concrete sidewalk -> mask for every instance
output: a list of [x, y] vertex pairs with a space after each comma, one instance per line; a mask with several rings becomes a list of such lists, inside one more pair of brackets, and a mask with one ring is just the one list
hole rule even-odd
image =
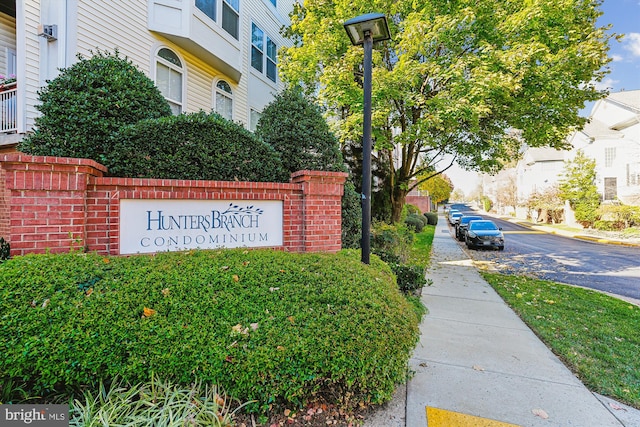
[[640, 411], [624, 406], [591, 393], [552, 353], [504, 302], [479, 274], [464, 252], [451, 235], [445, 218], [440, 216], [432, 248], [431, 263], [427, 276], [434, 284], [423, 289], [422, 300], [429, 311], [421, 325], [421, 339], [410, 361], [410, 368], [414, 373], [407, 385], [399, 388], [393, 400], [365, 419], [364, 427], [427, 427], [426, 407], [445, 409], [437, 417], [429, 415], [430, 426], [491, 426], [500, 424], [466, 418], [456, 421], [456, 413], [523, 426], [577, 426], [581, 427], [640, 426]]

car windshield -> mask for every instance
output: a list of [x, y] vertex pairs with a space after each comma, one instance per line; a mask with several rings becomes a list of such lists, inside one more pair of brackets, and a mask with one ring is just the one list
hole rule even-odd
[[472, 221], [474, 222], [470, 222], [470, 229], [477, 230], [497, 230], [498, 228], [495, 224], [495, 223], [488, 221]]
[[473, 220], [479, 220], [482, 218], [478, 217], [467, 217], [463, 216], [462, 218], [461, 216], [461, 224], [463, 223], [467, 223]]

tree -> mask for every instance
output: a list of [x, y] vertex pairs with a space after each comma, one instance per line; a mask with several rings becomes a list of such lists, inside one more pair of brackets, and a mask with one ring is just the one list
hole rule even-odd
[[19, 150], [28, 154], [88, 158], [105, 164], [105, 156], [112, 152], [115, 141], [112, 136], [123, 126], [136, 123], [141, 120], [170, 116], [171, 112], [169, 105], [153, 82], [127, 58], [120, 57], [117, 49], [114, 54], [99, 51], [92, 57], [88, 59], [78, 55], [78, 62], [63, 70], [39, 92], [40, 104], [36, 107], [43, 114], [35, 119], [35, 132], [24, 140], [19, 146]]
[[564, 201], [561, 196], [561, 192], [557, 184], [544, 189], [542, 192], [535, 192], [530, 195], [526, 202], [529, 212], [536, 211], [536, 218], [534, 218], [537, 222], [542, 221], [546, 223], [550, 221], [553, 223], [562, 223], [564, 216]]
[[569, 161], [565, 162], [563, 177], [560, 182], [560, 192], [563, 199], [568, 201], [575, 214], [575, 218], [585, 226], [591, 226], [598, 218], [597, 210], [600, 204], [600, 197], [595, 183], [596, 177], [595, 166], [596, 168], [596, 161], [586, 156], [582, 150], [578, 150], [575, 158]]
[[495, 196], [497, 203], [500, 207], [505, 206], [512, 207], [514, 212], [516, 211], [519, 202], [517, 180], [515, 169], [509, 169], [503, 171], [499, 176], [500, 182]]
[[[373, 131], [376, 151], [387, 153], [388, 189], [392, 207], [392, 222], [399, 219], [406, 194], [421, 183], [446, 170], [456, 161], [467, 169], [495, 172], [518, 145], [564, 147], [564, 137], [586, 121], [578, 115], [585, 103], [604, 96], [594, 85], [605, 76], [609, 35], [596, 26], [601, 0], [541, 0], [533, 2], [494, 0], [459, 0], [445, 1], [377, 0], [374, 9], [389, 17], [392, 40], [375, 44], [373, 76]], [[364, 0], [305, 0], [304, 4], [297, 3], [291, 16], [291, 25], [286, 32], [296, 43], [281, 53], [281, 72], [286, 81], [303, 83], [310, 92], [317, 91], [321, 102], [331, 108], [342, 142], [362, 140], [363, 101], [361, 71], [364, 49], [350, 44], [341, 23], [348, 19], [371, 10], [372, 2]], [[450, 154], [446, 163], [441, 162], [444, 154]]]
[[435, 203], [439, 203], [449, 199], [454, 188], [454, 187], [450, 179], [445, 175], [440, 174], [432, 177], [432, 178], [425, 181], [419, 186], [420, 190], [427, 191], [431, 199]]

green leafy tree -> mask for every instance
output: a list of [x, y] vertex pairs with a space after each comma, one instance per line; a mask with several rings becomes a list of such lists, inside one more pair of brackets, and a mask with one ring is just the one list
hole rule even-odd
[[419, 188], [424, 191], [428, 191], [432, 201], [435, 203], [439, 203], [449, 199], [454, 188], [454, 187], [450, 179], [445, 175], [440, 174], [432, 177], [432, 178], [427, 180], [420, 184]]
[[143, 119], [156, 118], [172, 115], [169, 105], [152, 81], [128, 59], [121, 57], [116, 49], [115, 54], [99, 51], [91, 58], [78, 57], [78, 62], [63, 70], [39, 92], [40, 104], [36, 107], [43, 114], [35, 119], [35, 132], [24, 140], [19, 146], [19, 150], [29, 154], [89, 158], [105, 164], [105, 155], [112, 152], [115, 141], [112, 136], [123, 126], [136, 123]]
[[[411, 0], [379, 0], [373, 3], [366, 0], [306, 0], [295, 5], [288, 34], [296, 43], [282, 52], [281, 71], [285, 80], [304, 84], [309, 91], [318, 91], [320, 102], [330, 108], [340, 130], [339, 136], [342, 142], [361, 141], [363, 113], [362, 74], [363, 48], [351, 45], [342, 25], [349, 18], [374, 10], [388, 16], [393, 40], [375, 44], [373, 59], [373, 131], [376, 150], [389, 160], [386, 186], [392, 206], [392, 221], [399, 220], [406, 195], [413, 187], [446, 170], [456, 161], [467, 169], [494, 173], [524, 141], [531, 147], [541, 146], [564, 147], [564, 136], [586, 122], [579, 114], [585, 103], [603, 97], [594, 85], [605, 76], [609, 35], [596, 25], [601, 0], [541, 0], [533, 2], [494, 0], [417, 1]], [[443, 154], [450, 154], [447, 162], [441, 162]]]
[[569, 201], [570, 206], [574, 210], [576, 220], [587, 226], [591, 226], [598, 218], [598, 208], [600, 204], [600, 195], [595, 184], [596, 178], [596, 161], [586, 156], [582, 150], [579, 150], [573, 160], [565, 162], [563, 177], [560, 183], [560, 194], [563, 199]]

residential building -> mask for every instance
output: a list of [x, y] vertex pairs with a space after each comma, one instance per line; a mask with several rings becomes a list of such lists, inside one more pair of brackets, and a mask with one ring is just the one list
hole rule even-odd
[[[531, 148], [526, 150], [516, 167], [518, 193], [521, 203], [528, 199], [533, 192], [542, 193], [547, 189], [559, 183], [562, 177], [566, 161], [574, 158], [578, 150], [582, 150], [586, 156], [596, 160], [596, 183], [603, 202], [621, 202], [628, 205], [640, 205], [640, 90], [613, 93], [595, 103], [586, 125], [580, 130], [569, 135], [567, 141], [574, 148], [570, 151], [560, 151], [549, 148]], [[516, 216], [525, 218], [529, 213], [522, 207]], [[567, 220], [573, 216], [567, 212]]]
[[16, 0], [0, 2], [0, 74], [17, 76], [17, 82], [11, 87], [0, 88], [1, 119], [0, 136], [0, 149], [13, 144], [32, 129], [37, 116], [38, 90], [59, 73], [59, 69], [68, 67], [76, 61], [78, 54], [88, 58], [96, 51], [118, 52], [129, 59], [155, 82], [175, 113], [215, 110], [225, 117], [244, 124], [248, 129], [254, 129], [261, 111], [283, 87], [278, 77], [277, 50], [288, 43], [280, 34], [281, 28], [289, 24], [288, 17], [293, 5], [293, 0]]
[[640, 205], [640, 90], [613, 93], [596, 103], [593, 108], [589, 122], [582, 130], [571, 135], [569, 139], [575, 150], [582, 149], [586, 156], [596, 160], [596, 184], [604, 202], [618, 201], [630, 205]]

